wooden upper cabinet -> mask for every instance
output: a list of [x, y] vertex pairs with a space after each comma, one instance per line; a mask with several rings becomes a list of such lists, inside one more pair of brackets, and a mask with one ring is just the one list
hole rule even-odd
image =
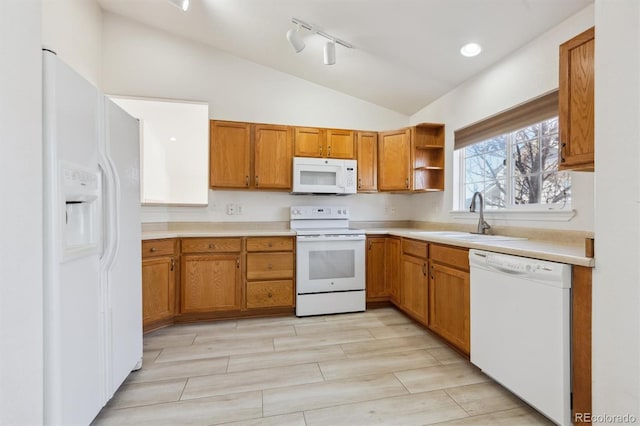
[[358, 192], [373, 192], [377, 191], [377, 151], [378, 149], [377, 144], [378, 134], [375, 132], [357, 132], [356, 137], [356, 152], [358, 181], [357, 186]]
[[270, 125], [220, 121], [211, 121], [210, 176], [210, 184], [212, 188], [223, 188], [268, 189], [290, 190], [292, 186], [292, 170], [293, 142], [289, 126]]
[[354, 131], [350, 130], [325, 129], [321, 128], [294, 127], [294, 155], [297, 157], [323, 157], [330, 158], [351, 159], [355, 159], [355, 146]]
[[420, 192], [444, 190], [444, 169], [445, 133], [443, 124], [423, 123], [410, 128], [400, 130], [379, 133], [378, 146], [378, 190], [383, 191], [413, 191]]
[[325, 146], [325, 133], [323, 129], [316, 128], [294, 127], [294, 155], [297, 157], [321, 157], [325, 155], [324, 144]]
[[210, 128], [210, 186], [220, 188], [248, 188], [250, 184], [251, 148], [251, 127], [250, 123], [216, 121], [211, 121]]
[[290, 128], [286, 126], [266, 125], [258, 124], [254, 126], [254, 162], [253, 187], [261, 189], [281, 189], [290, 190], [292, 187], [292, 167], [293, 145]]
[[356, 158], [355, 153], [356, 153], [355, 146], [354, 132], [351, 130], [346, 130], [326, 129], [326, 157], [344, 159], [352, 159]]
[[402, 130], [383, 132], [379, 133], [378, 144], [378, 189], [381, 191], [406, 191], [410, 190], [412, 184], [411, 180], [412, 170], [411, 135], [410, 129], [402, 129]]
[[560, 140], [559, 146], [561, 160], [559, 166], [559, 170], [575, 170], [594, 171], [594, 60], [595, 30], [593, 27], [560, 45], [559, 111], [559, 128]]

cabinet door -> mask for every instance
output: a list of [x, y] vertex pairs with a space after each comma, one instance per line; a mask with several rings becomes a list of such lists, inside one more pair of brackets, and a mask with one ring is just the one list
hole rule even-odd
[[386, 237], [385, 263], [385, 282], [390, 297], [393, 302], [399, 304], [401, 301], [401, 253], [401, 240], [398, 238]]
[[367, 242], [366, 267], [366, 295], [367, 301], [373, 301], [387, 298], [388, 294], [385, 284], [385, 242], [386, 238], [382, 237], [368, 237]]
[[594, 166], [594, 54], [595, 36], [594, 27], [565, 42], [560, 47], [559, 113], [560, 153], [561, 158], [559, 166], [560, 170], [593, 170]]
[[211, 121], [210, 136], [210, 187], [227, 188], [248, 188], [250, 175], [250, 147], [251, 125], [247, 123]]
[[410, 129], [390, 132], [383, 132], [379, 134], [378, 145], [378, 189], [381, 191], [406, 191], [411, 189], [411, 174], [412, 170]]
[[430, 267], [429, 290], [429, 328], [441, 336], [467, 354], [469, 354], [470, 346], [470, 290], [469, 273], [450, 268], [433, 262]]
[[254, 188], [260, 188], [292, 190], [292, 168], [293, 146], [290, 130], [287, 126], [259, 125], [254, 125]]
[[325, 155], [325, 135], [323, 130], [318, 128], [312, 128], [294, 127], [294, 155], [297, 157], [321, 157]]
[[175, 310], [175, 261], [173, 257], [156, 257], [142, 260], [142, 289], [143, 311], [143, 325], [147, 325], [153, 322], [173, 317]]
[[326, 129], [326, 143], [327, 157], [343, 159], [355, 159], [355, 149], [354, 132], [351, 130], [344, 130]]
[[181, 285], [182, 289], [181, 308], [181, 313], [198, 312], [207, 312], [237, 310], [242, 309], [242, 298], [240, 256], [236, 254], [228, 254], [224, 255], [182, 255], [182, 280]]
[[356, 136], [357, 169], [358, 181], [358, 192], [373, 192], [377, 191], [377, 133], [373, 132], [358, 132]]
[[427, 304], [427, 263], [426, 259], [422, 259], [411, 256], [404, 255], [402, 258], [402, 278], [401, 301], [401, 307], [416, 320], [424, 325], [428, 325]]

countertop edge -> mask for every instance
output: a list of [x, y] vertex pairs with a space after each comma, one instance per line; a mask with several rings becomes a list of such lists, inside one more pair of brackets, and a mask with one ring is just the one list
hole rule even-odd
[[[518, 240], [482, 242], [463, 241], [444, 237], [416, 235], [413, 228], [372, 228], [363, 230], [367, 236], [394, 236], [469, 249], [479, 249], [498, 253], [532, 258], [587, 267], [595, 267], [595, 259], [575, 254], [582, 247], [575, 245], [566, 245], [544, 240]], [[159, 230], [157, 231], [146, 231], [142, 233], [142, 241], [151, 240], [177, 238], [240, 237], [295, 236], [295, 230], [237, 230], [177, 231]]]

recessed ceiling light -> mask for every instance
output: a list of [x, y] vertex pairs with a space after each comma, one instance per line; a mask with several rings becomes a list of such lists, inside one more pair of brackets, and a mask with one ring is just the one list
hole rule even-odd
[[177, 140], [177, 138], [173, 136], [169, 138], [169, 141], [172, 142], [176, 142]]
[[471, 42], [473, 43], [468, 43], [461, 47], [460, 52], [463, 56], [468, 57], [472, 57], [477, 55], [482, 51], [482, 47], [479, 44]]

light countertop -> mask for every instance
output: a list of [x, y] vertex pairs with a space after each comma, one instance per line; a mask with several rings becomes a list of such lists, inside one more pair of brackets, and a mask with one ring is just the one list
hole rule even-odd
[[[389, 235], [473, 249], [478, 249], [500, 253], [589, 267], [593, 267], [595, 263], [594, 258], [585, 256], [585, 247], [584, 240], [574, 238], [540, 239], [533, 238], [516, 240], [472, 241], [436, 235], [426, 235], [422, 232], [430, 229], [410, 227], [361, 227], [367, 235]], [[252, 222], [250, 223], [188, 223], [144, 224], [142, 232], [142, 240], [173, 238], [204, 237], [244, 237], [267, 236], [295, 236], [295, 231], [288, 228], [288, 222]], [[550, 233], [542, 233], [548, 237]]]

